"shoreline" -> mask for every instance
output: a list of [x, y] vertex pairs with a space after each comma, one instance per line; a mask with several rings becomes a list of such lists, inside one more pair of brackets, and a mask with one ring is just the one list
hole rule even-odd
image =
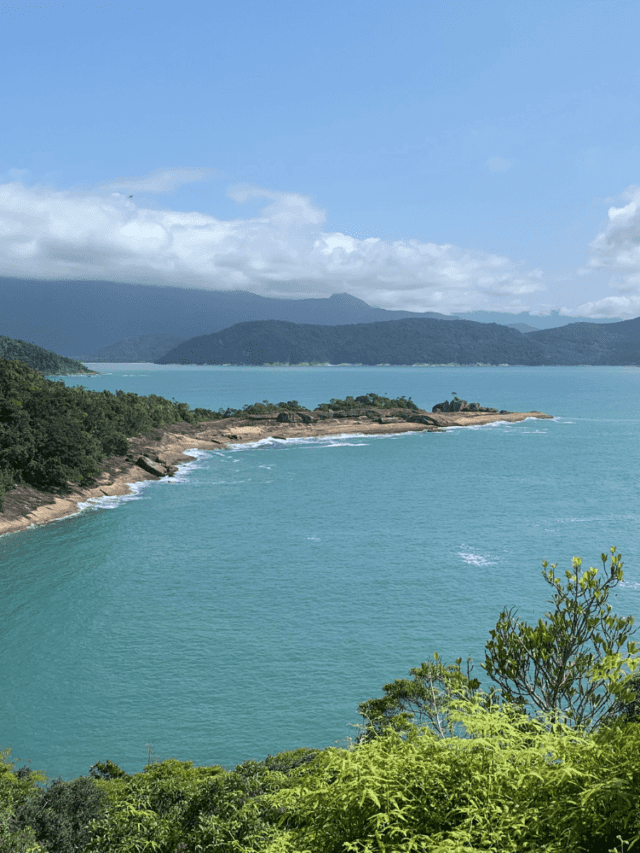
[[131, 486], [141, 482], [157, 480], [175, 473], [176, 466], [193, 461], [194, 457], [186, 452], [191, 449], [222, 450], [236, 444], [252, 443], [264, 439], [310, 438], [344, 434], [385, 435], [409, 432], [439, 431], [451, 427], [468, 427], [500, 422], [515, 423], [531, 418], [549, 419], [553, 416], [538, 412], [487, 413], [462, 411], [455, 413], [416, 413], [425, 419], [421, 422], [411, 422], [399, 417], [381, 417], [376, 421], [366, 417], [325, 418], [308, 423], [297, 421], [292, 423], [280, 422], [274, 416], [253, 416], [202, 422], [194, 425], [181, 423], [154, 430], [150, 434], [129, 439], [129, 451], [126, 457], [111, 457], [103, 460], [103, 471], [91, 488], [72, 487], [69, 494], [57, 495], [40, 492], [29, 486], [19, 485], [5, 494], [5, 510], [0, 515], [0, 536], [57, 521], [78, 513], [78, 505], [94, 498], [128, 495], [132, 492]]

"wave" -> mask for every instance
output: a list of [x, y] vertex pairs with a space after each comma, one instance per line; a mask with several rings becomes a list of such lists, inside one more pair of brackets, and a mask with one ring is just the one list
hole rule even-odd
[[193, 456], [193, 460], [179, 464], [174, 476], [165, 476], [156, 481], [146, 480], [127, 484], [130, 490], [128, 494], [110, 496], [106, 495], [95, 498], [90, 498], [86, 501], [78, 503], [76, 515], [82, 511], [104, 509], [114, 509], [125, 503], [141, 499], [144, 490], [153, 483], [166, 483], [172, 485], [181, 485], [189, 482], [188, 474], [192, 471], [203, 467], [202, 461], [210, 455], [209, 451], [198, 448], [194, 448], [184, 451], [186, 455]]
[[77, 508], [77, 512], [72, 515], [76, 515], [83, 511], [91, 509], [95, 510], [100, 509], [113, 509], [125, 503], [135, 500], [139, 500], [142, 492], [152, 481], [143, 481], [141, 482], [127, 484], [131, 491], [127, 494], [110, 496], [106, 495], [94, 498], [89, 498], [87, 501], [78, 503]]
[[[264, 448], [302, 446], [338, 447], [357, 446], [367, 446], [372, 440], [404, 438], [410, 436], [421, 435], [420, 430], [415, 432], [362, 434], [358, 433], [345, 433], [323, 436], [293, 437], [285, 438], [269, 437], [252, 442], [242, 443], [231, 443], [227, 450], [240, 451]], [[222, 455], [229, 451], [213, 451]], [[362, 439], [359, 441], [351, 441], [354, 439]]]
[[458, 552], [458, 556], [466, 563], [480, 567], [496, 565], [496, 561], [492, 561], [481, 555], [470, 552]]

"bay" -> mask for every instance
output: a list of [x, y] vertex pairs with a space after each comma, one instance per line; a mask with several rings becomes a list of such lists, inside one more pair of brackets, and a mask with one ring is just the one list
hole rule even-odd
[[87, 772], [92, 763], [110, 758], [132, 773], [150, 759], [177, 758], [228, 766], [289, 748], [346, 743], [356, 732], [358, 702], [381, 694], [382, 686], [437, 652], [447, 659], [472, 655], [479, 673], [486, 640], [502, 606], [515, 606], [526, 619], [541, 616], [550, 593], [539, 574], [543, 557], [566, 567], [574, 554], [595, 566], [601, 551], [616, 544], [626, 560], [625, 582], [614, 598], [618, 613], [640, 615], [639, 524], [640, 452], [638, 442], [640, 371], [634, 368], [336, 367], [262, 368], [131, 365], [96, 365], [102, 376], [65, 378], [66, 383], [160, 395], [211, 408], [293, 399], [310, 406], [337, 397], [374, 391], [389, 396], [407, 395], [425, 409], [453, 394], [501, 409], [547, 411], [556, 419], [429, 433], [272, 442], [198, 455], [175, 479], [144, 485], [128, 498], [103, 502], [63, 521], [0, 538], [0, 573], [5, 612], [0, 629], [0, 744], [22, 763], [68, 778]]

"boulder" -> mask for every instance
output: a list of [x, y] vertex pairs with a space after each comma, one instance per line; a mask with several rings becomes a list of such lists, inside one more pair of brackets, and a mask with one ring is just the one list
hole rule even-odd
[[140, 456], [136, 463], [137, 466], [142, 468], [146, 472], [156, 476], [163, 477], [167, 475], [167, 471], [164, 465], [154, 462], [145, 456]]
[[427, 425], [438, 425], [438, 420], [431, 418], [427, 415], [415, 415], [405, 419], [411, 423], [419, 423]]

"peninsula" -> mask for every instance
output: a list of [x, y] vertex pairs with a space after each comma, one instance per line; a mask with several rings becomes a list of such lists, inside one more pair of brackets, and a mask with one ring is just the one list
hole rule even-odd
[[132, 484], [174, 475], [177, 465], [190, 461], [189, 449], [213, 450], [269, 438], [282, 441], [292, 438], [308, 438], [347, 434], [373, 435], [442, 430], [451, 427], [477, 426], [497, 422], [516, 422], [531, 418], [549, 418], [553, 416], [536, 411], [510, 412], [485, 407], [456, 398], [434, 406], [431, 412], [418, 408], [410, 399], [391, 400], [372, 394], [333, 401], [312, 410], [305, 409], [295, 401], [277, 404], [255, 404], [244, 409], [219, 412], [214, 419], [190, 423], [185, 421], [163, 425], [127, 439], [127, 453], [109, 456], [101, 461], [99, 474], [89, 485], [70, 484], [64, 493], [44, 492], [27, 483], [18, 483], [4, 495], [4, 511], [0, 513], [0, 535], [57, 520], [76, 513], [80, 504], [89, 500], [130, 493]]

